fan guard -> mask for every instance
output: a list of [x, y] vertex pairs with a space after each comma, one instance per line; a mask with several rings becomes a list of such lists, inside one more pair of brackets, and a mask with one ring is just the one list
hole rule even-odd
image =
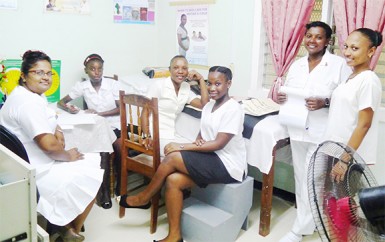
[[[308, 188], [310, 204], [314, 220], [318, 231], [322, 241], [336, 241], [340, 242], [355, 241], [363, 242], [366, 241], [385, 241], [384, 227], [385, 207], [385, 187], [378, 187], [375, 179], [369, 168], [358, 154], [351, 148], [341, 143], [329, 141], [324, 141], [317, 149], [311, 158], [308, 170]], [[343, 181], [338, 183], [332, 180], [330, 174], [333, 167], [346, 152], [352, 157]], [[372, 208], [376, 205], [376, 209]]]

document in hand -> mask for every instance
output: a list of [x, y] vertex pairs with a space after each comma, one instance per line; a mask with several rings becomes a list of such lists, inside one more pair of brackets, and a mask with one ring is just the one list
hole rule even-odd
[[282, 86], [279, 91], [287, 94], [287, 99], [285, 103], [281, 107], [279, 113], [279, 120], [282, 125], [286, 125], [292, 127], [303, 129], [307, 128], [306, 127], [308, 113], [308, 109], [305, 105], [305, 99], [308, 95], [303, 89], [293, 88]]
[[268, 98], [253, 98], [249, 100], [242, 101], [242, 105], [244, 109], [245, 113], [254, 116], [261, 116], [266, 114], [273, 113], [279, 111], [280, 107], [280, 105], [274, 102], [272, 99]]

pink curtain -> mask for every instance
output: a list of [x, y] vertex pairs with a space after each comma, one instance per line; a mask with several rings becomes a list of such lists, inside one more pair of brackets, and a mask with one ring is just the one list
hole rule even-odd
[[[344, 43], [349, 33], [358, 28], [364, 27], [379, 31], [385, 38], [385, 0], [354, 0], [356, 1], [348, 0], [333, 0], [334, 12], [334, 17], [337, 30], [337, 35], [341, 51]], [[380, 45], [375, 54], [372, 58], [371, 67], [373, 70], [377, 63], [380, 56], [382, 47], [383, 47], [385, 42], [383, 42], [381, 47]]]
[[269, 41], [270, 50], [272, 54], [273, 62], [277, 78], [274, 82], [269, 94], [269, 97], [276, 101], [277, 95], [279, 88], [284, 82], [282, 78], [295, 58], [305, 33], [305, 24], [308, 23], [315, 1], [316, 0], [263, 0], [262, 6], [263, 8], [263, 17], [266, 30]]

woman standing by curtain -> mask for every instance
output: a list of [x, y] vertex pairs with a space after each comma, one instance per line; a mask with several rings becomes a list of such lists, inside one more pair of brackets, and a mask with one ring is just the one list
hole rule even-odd
[[[302, 240], [302, 235], [306, 235], [313, 234], [315, 227], [309, 204], [307, 192], [307, 169], [311, 157], [323, 137], [326, 127], [329, 109], [329, 100], [332, 92], [342, 81], [346, 80], [351, 72], [344, 59], [328, 52], [327, 47], [331, 38], [332, 30], [326, 23], [318, 21], [306, 24], [306, 31], [304, 39], [304, 45], [308, 53], [308, 55], [294, 62], [290, 68], [286, 79], [285, 86], [293, 88], [302, 93], [308, 93], [308, 97], [303, 100], [303, 105], [307, 106], [308, 114], [306, 124], [306, 128], [299, 128], [287, 125], [291, 143], [295, 181], [295, 189], [297, 209], [297, 216], [291, 231], [279, 241], [282, 242], [297, 242]], [[284, 103], [288, 97], [283, 93], [278, 93], [278, 103]]]
[[[370, 67], [371, 60], [377, 49], [381, 45], [383, 38], [381, 33], [367, 28], [359, 28], [351, 33], [346, 40], [342, 51], [347, 60], [347, 64], [353, 68], [353, 72], [349, 77], [346, 82], [338, 86], [333, 93], [327, 132], [326, 133], [326, 139], [344, 143], [358, 152], [363, 158], [367, 164], [372, 164], [376, 162], [377, 148], [378, 124], [378, 110], [380, 106], [382, 89], [380, 80]], [[332, 178], [338, 182], [343, 180], [348, 164], [350, 156], [346, 156], [346, 160], [336, 164], [332, 171]]]

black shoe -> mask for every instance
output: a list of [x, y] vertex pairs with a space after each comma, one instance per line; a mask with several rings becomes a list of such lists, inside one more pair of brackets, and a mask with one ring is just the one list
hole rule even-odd
[[112, 207], [112, 203], [111, 199], [109, 195], [109, 191], [106, 190], [101, 187], [96, 197], [96, 204], [101, 207], [105, 209], [108, 209]]
[[[183, 242], [183, 238], [181, 238], [181, 239], [176, 242]], [[153, 240], [153, 242], [158, 242], [158, 240]]]
[[132, 206], [128, 204], [127, 205], [126, 199], [128, 196], [126, 193], [125, 195], [119, 196], [117, 198], [118, 202], [119, 200], [119, 205], [126, 208], [132, 208], [143, 209], [147, 209], [151, 207], [151, 202], [148, 202], [147, 204], [139, 206]]

